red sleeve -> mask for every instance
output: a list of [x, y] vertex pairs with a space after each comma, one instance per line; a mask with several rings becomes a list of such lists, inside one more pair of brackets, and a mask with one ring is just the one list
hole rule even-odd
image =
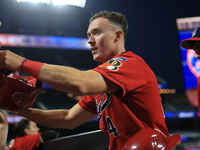
[[[105, 63], [104, 63], [93, 69], [94, 70], [100, 73], [105, 77], [111, 81], [115, 83], [121, 87], [123, 92], [121, 96], [123, 96], [128, 92], [133, 92], [134, 89], [136, 93], [137, 92], [142, 91], [144, 86], [147, 83], [146, 78], [145, 70], [144, 65], [145, 62], [139, 57], [130, 53], [125, 53], [124, 55], [120, 55], [113, 58]], [[132, 84], [129, 83], [134, 83]]]
[[91, 112], [92, 113], [97, 114], [96, 105], [95, 101], [94, 96], [86, 96], [86, 95], [82, 97], [82, 101], [81, 99], [78, 103], [81, 107], [87, 111]]

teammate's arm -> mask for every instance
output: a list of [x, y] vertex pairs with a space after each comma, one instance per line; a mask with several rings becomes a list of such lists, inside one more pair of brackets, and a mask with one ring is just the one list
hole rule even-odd
[[89, 121], [97, 116], [96, 115], [85, 110], [77, 104], [70, 109], [68, 110], [51, 110], [45, 111], [37, 109], [30, 109], [23, 111], [17, 113], [20, 115], [26, 117], [26, 118], [35, 122], [41, 125], [54, 128], [60, 128], [73, 129], [82, 124]]

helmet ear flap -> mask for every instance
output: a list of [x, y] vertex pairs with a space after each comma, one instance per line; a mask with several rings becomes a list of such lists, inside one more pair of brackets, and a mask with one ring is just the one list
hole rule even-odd
[[37, 95], [45, 92], [42, 88], [43, 83], [35, 78], [31, 76], [29, 77], [22, 77], [12, 73], [7, 76], [3, 75], [4, 74], [0, 75], [0, 108], [4, 110], [11, 111], [19, 111], [27, 109], [31, 107], [34, 102]]
[[[141, 130], [132, 136], [125, 144], [123, 148], [123, 150], [157, 150], [170, 150], [176, 145], [175, 143], [179, 143], [177, 142], [173, 143], [175, 144], [171, 144], [170, 137], [168, 137], [161, 132], [157, 131], [158, 130], [150, 129], [151, 128], [147, 129]], [[177, 139], [179, 142], [180, 138], [177, 137]]]

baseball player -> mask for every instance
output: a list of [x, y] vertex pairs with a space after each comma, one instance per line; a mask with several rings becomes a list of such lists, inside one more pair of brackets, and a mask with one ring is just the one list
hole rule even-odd
[[[11, 70], [24, 72], [53, 87], [64, 92], [77, 94], [83, 96], [81, 100], [69, 110], [54, 110], [44, 111], [31, 108], [17, 113], [39, 124], [50, 127], [73, 129], [82, 124], [98, 116], [100, 129], [108, 135], [109, 139], [108, 150], [123, 150], [126, 142], [138, 132], [148, 129], [161, 133], [167, 141], [165, 147], [159, 147], [159, 140], [153, 145], [152, 149], [154, 148], [169, 150], [173, 148], [180, 139], [172, 140], [169, 135], [164, 116], [156, 77], [154, 73], [144, 60], [139, 56], [130, 51], [126, 51], [124, 46], [127, 33], [128, 25], [126, 18], [121, 14], [116, 12], [102, 11], [91, 17], [89, 26], [87, 31], [88, 41], [94, 60], [103, 63], [92, 70], [83, 71], [67, 66], [61, 66], [48, 64], [27, 59], [15, 54], [8, 50], [4, 50], [0, 51], [0, 69], [5, 68]], [[147, 142], [151, 144], [153, 140], [150, 138]], [[155, 132], [151, 132], [153, 136]]]
[[[180, 43], [180, 45], [184, 48], [185, 48], [189, 50], [194, 50], [196, 53], [196, 58], [199, 59], [200, 59], [200, 27], [196, 28], [195, 28], [192, 34], [192, 37], [187, 39], [182, 40]], [[198, 78], [198, 105], [199, 103], [198, 107], [199, 112], [200, 110], [200, 78]], [[198, 116], [200, 116], [200, 113], [198, 113]]]

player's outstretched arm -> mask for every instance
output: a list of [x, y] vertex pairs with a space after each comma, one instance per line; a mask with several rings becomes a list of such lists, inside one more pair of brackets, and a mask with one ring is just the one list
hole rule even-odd
[[15, 71], [21, 71], [26, 73], [37, 78], [41, 81], [57, 89], [68, 93], [72, 93], [82, 95], [90, 95], [102, 93], [111, 93], [115, 92], [120, 89], [118, 85], [117, 85], [105, 78], [99, 73], [93, 70], [83, 71], [73, 68], [64, 66], [52, 65], [38, 62], [34, 61], [28, 60], [8, 50], [1, 50], [0, 53], [0, 69], [6, 68], [7, 69]]
[[41, 68], [38, 78], [40, 80], [57, 89], [68, 93], [72, 93], [82, 95], [92, 95], [102, 93], [111, 93], [115, 92], [120, 89], [118, 85], [117, 85], [105, 78], [99, 73], [93, 70], [83, 71], [70, 67], [60, 66], [54, 65], [44, 64]]
[[54, 128], [60, 128], [73, 129], [82, 124], [89, 121], [97, 116], [95, 115], [97, 114], [93, 114], [85, 110], [77, 104], [70, 109], [68, 110], [51, 110], [45, 111], [38, 109], [30, 109], [23, 111], [17, 113], [18, 115], [26, 117], [26, 118], [35, 122], [41, 125]]

